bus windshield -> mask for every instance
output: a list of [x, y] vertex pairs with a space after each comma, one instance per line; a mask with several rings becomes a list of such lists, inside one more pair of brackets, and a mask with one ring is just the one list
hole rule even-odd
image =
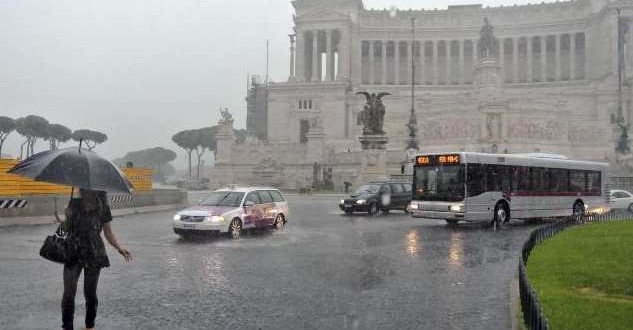
[[437, 166], [419, 166], [415, 168], [414, 177], [414, 200], [441, 201], [460, 201], [464, 199], [464, 183], [462, 165], [439, 165]]

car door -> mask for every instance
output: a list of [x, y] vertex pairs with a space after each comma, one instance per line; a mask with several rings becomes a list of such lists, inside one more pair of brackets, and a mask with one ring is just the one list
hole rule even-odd
[[393, 204], [391, 189], [389, 184], [383, 184], [380, 189], [378, 195], [379, 199], [378, 201], [380, 205], [384, 208], [392, 208], [392, 202]]
[[617, 209], [621, 209], [626, 208], [626, 199], [627, 195], [620, 191], [615, 191], [611, 193], [612, 208]]
[[245, 198], [244, 203], [244, 213], [245, 215], [243, 221], [244, 228], [250, 228], [258, 226], [262, 221], [264, 217], [264, 213], [260, 206], [261, 202], [260, 201], [259, 194], [255, 191], [248, 193]]
[[391, 183], [390, 186], [391, 190], [392, 202], [391, 208], [395, 208], [399, 209], [403, 207], [404, 207], [405, 202], [404, 201], [403, 189], [401, 184], [397, 183]]
[[269, 192], [264, 190], [261, 190], [257, 192], [259, 196], [260, 202], [259, 206], [263, 213], [263, 216], [261, 220], [260, 226], [263, 227], [271, 226], [273, 224], [275, 216], [276, 216], [275, 211], [274, 202], [273, 204], [273, 199]]

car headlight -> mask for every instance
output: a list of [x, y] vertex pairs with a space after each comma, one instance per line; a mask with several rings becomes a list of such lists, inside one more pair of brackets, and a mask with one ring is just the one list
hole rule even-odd
[[409, 205], [409, 208], [415, 210], [419, 209], [418, 208], [418, 204], [415, 204], [413, 203]]
[[344, 204], [345, 201], [342, 199], [340, 200], [340, 204]]
[[463, 212], [464, 208], [464, 205], [462, 204], [459, 204], [455, 205], [451, 205], [449, 209], [453, 212]]
[[221, 216], [209, 216], [211, 217], [207, 217], [206, 220], [209, 221], [217, 223], [218, 222], [223, 222], [224, 220], [225, 219]]
[[176, 214], [173, 218], [175, 220], [180, 220], [181, 219], [181, 215], [180, 214]]
[[366, 200], [362, 199], [360, 199], [355, 202], [360, 205], [367, 203], [366, 202]]

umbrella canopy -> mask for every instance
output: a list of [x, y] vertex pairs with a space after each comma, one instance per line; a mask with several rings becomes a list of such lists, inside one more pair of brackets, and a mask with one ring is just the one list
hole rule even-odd
[[130, 193], [132, 188], [131, 184], [116, 165], [91, 151], [75, 148], [67, 148], [53, 151], [47, 151], [36, 154], [21, 162], [8, 171], [8, 173], [29, 177], [37, 181], [74, 186], [81, 188], [101, 191]]

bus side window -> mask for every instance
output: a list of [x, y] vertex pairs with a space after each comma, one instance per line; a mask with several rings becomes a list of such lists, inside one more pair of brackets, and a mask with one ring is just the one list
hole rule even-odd
[[497, 170], [499, 175], [500, 183], [500, 187], [501, 191], [506, 192], [508, 192], [512, 190], [512, 170], [513, 168], [509, 166], [497, 166]]
[[530, 176], [529, 169], [525, 167], [519, 167], [518, 166], [517, 171], [518, 191], [529, 191], [530, 187]]
[[479, 164], [468, 164], [467, 173], [467, 181], [468, 185], [467, 187], [469, 196], [475, 196], [479, 195], [485, 191], [486, 183], [485, 178], [485, 174], [483, 166]]
[[569, 184], [569, 191], [572, 192], [581, 192], [584, 190], [585, 186], [585, 175], [584, 171], [578, 170], [570, 170], [569, 173], [570, 173]]

